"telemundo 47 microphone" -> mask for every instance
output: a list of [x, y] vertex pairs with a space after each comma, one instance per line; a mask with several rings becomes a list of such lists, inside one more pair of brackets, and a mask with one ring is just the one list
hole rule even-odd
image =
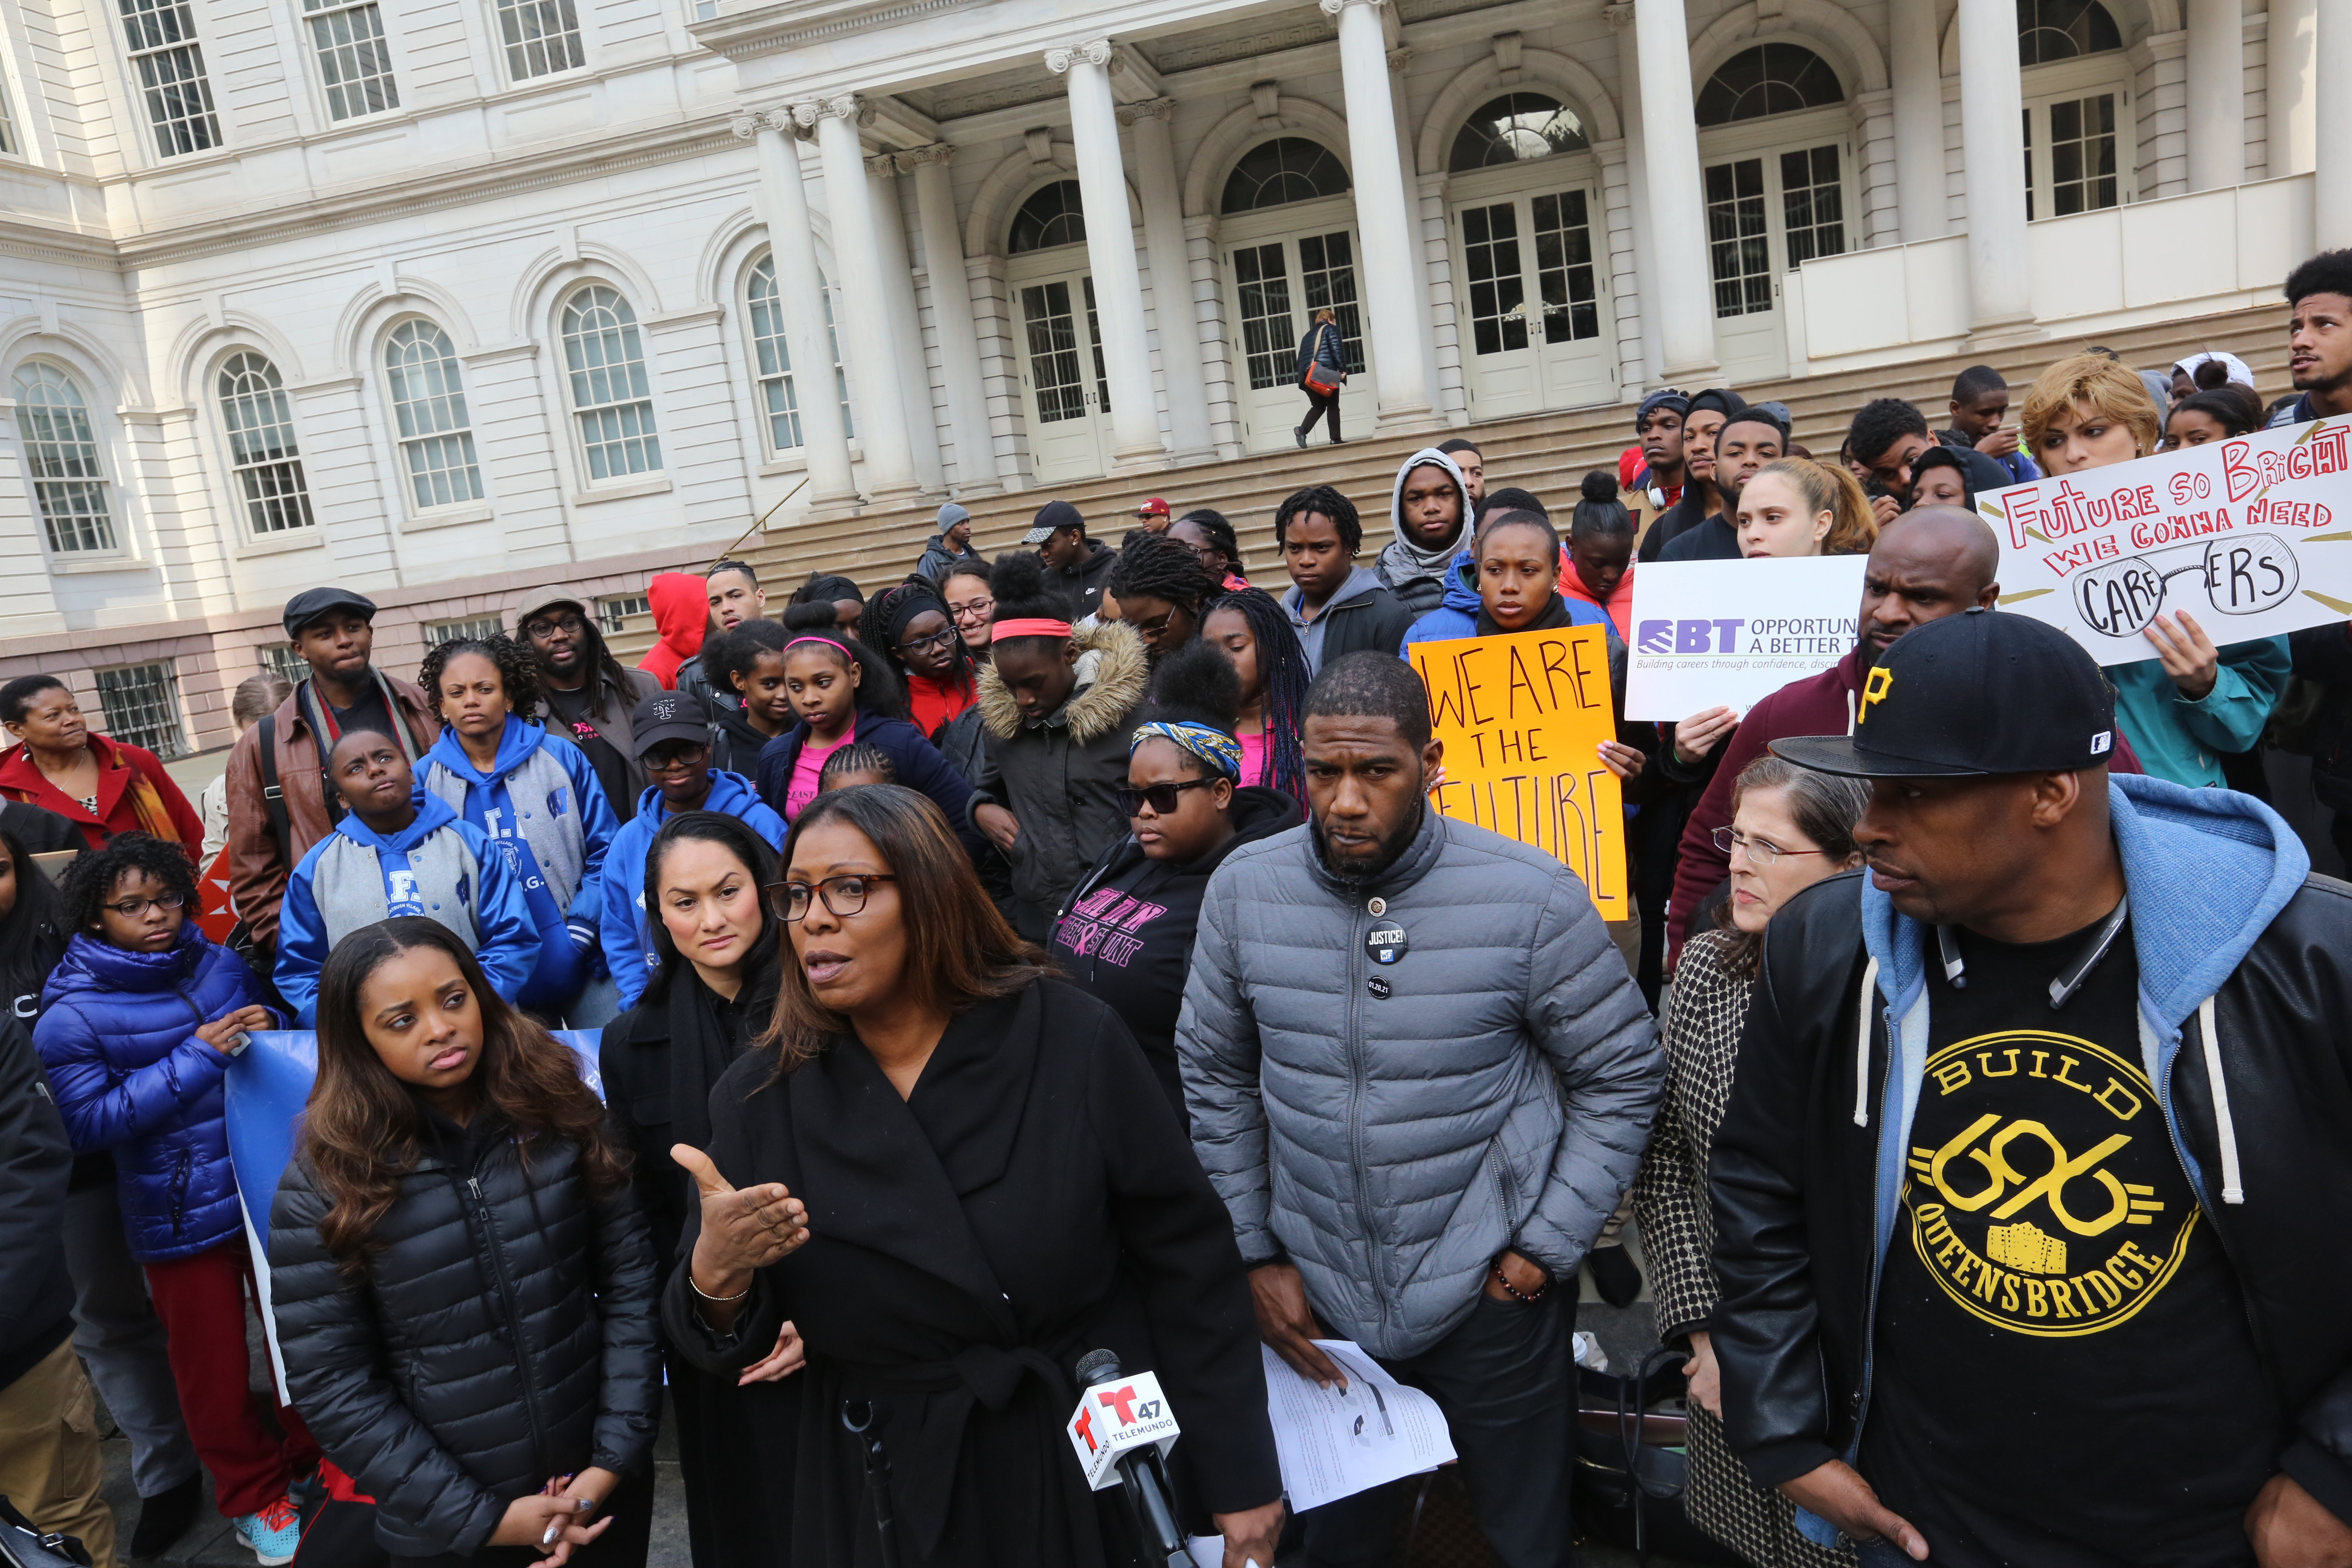
[[1150, 1561], [1174, 1568], [1192, 1568], [1184, 1533], [1176, 1522], [1162, 1457], [1181, 1430], [1154, 1376], [1148, 1371], [1122, 1375], [1119, 1356], [1108, 1349], [1097, 1349], [1082, 1357], [1075, 1370], [1083, 1392], [1067, 1430], [1089, 1485], [1097, 1490], [1123, 1482]]

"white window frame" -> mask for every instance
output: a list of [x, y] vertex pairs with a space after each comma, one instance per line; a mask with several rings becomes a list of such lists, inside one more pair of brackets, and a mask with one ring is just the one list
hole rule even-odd
[[650, 614], [649, 596], [644, 593], [603, 595], [596, 597], [593, 609], [594, 623], [607, 640], [624, 631], [625, 618], [632, 615]]
[[422, 627], [427, 649], [449, 640], [485, 640], [493, 636], [504, 635], [506, 630], [501, 615], [495, 612], [425, 622]]
[[[105, 429], [92, 409], [84, 377], [72, 366], [47, 356], [34, 354], [11, 368], [7, 389], [16, 425], [19, 449], [24, 453], [28, 498], [41, 523], [44, 545], [51, 560], [76, 562], [112, 559], [127, 555], [127, 518], [120, 516], [121, 487], [110, 478]], [[58, 445], [52, 435], [36, 438], [31, 427], [35, 416], [18, 384], [18, 379], [41, 371], [57, 377], [74, 396], [73, 407], [80, 426], [65, 445], [86, 447], [85, 453], [40, 457], [38, 447]], [[101, 511], [96, 517], [104, 529], [104, 542], [88, 545], [61, 544], [40, 488], [44, 485], [95, 485]], [[56, 461], [87, 464], [92, 472], [44, 475], [42, 467]]]
[[[220, 423], [233, 507], [244, 539], [255, 543], [310, 536], [316, 524], [291, 398], [271, 357], [257, 348], [240, 347], [223, 356], [212, 371], [207, 385]], [[241, 450], [243, 436], [264, 430], [263, 420], [281, 433], [282, 445], [248, 458]], [[229, 387], [232, 376], [258, 378], [259, 387]], [[267, 521], [275, 512], [280, 521]], [[240, 412], [231, 412], [234, 400]]]
[[[123, 14], [120, 0], [110, 5], [127, 63], [125, 84], [135, 109], [142, 110], [157, 159], [167, 160], [217, 149], [226, 143], [221, 119], [212, 90], [193, 13], [193, 0], [133, 0], [142, 7], [136, 16]], [[196, 104], [193, 112], [158, 119], [166, 94], [174, 88], [192, 89]], [[168, 81], [152, 79], [163, 68], [162, 62], [184, 55], [187, 74]], [[184, 128], [175, 135], [171, 127]]]
[[[396, 110], [401, 102], [393, 53], [378, 0], [304, 0], [298, 21], [307, 35], [307, 43], [317, 68], [320, 98], [331, 123], [340, 123]], [[336, 76], [346, 66], [352, 68], [352, 75]], [[372, 56], [375, 69], [367, 69]]]
[[[2136, 202], [2140, 136], [2129, 50], [2113, 50], [2023, 68], [2021, 74], [2022, 108], [2033, 128], [2027, 147], [2032, 176], [2030, 195], [2032, 222], [2065, 215], [2056, 214], [2049, 132], [2051, 103], [2112, 92], [2116, 98], [2117, 207]], [[2112, 208], [2084, 208], [2083, 213], [2116, 210]]]
[[[799, 373], [790, 363], [790, 321], [775, 278], [772, 251], [762, 251], [745, 273], [744, 318], [749, 362], [758, 396], [753, 413], [760, 425], [763, 449], [771, 459], [796, 456], [805, 448], [805, 433], [799, 403]], [[855, 429], [838, 322], [831, 287], [820, 272], [820, 292], [824, 300], [828, 342], [833, 353], [835, 387], [840, 403], [845, 434], [854, 440]], [[789, 418], [796, 438], [788, 445], [777, 443], [773, 430], [778, 418]], [[771, 385], [781, 384], [789, 407], [781, 413], [771, 406]], [[763, 361], [763, 351], [772, 342], [780, 353], [782, 369], [771, 371]], [[761, 320], [763, 311], [772, 312], [774, 333], [763, 331]], [[764, 300], [758, 290], [763, 276], [768, 289]]]
[[[509, 84], [520, 85], [584, 68], [588, 65], [587, 41], [577, 0], [489, 0], [488, 14], [491, 47], [498, 53]], [[556, 24], [553, 32], [543, 30], [551, 21]]]
[[[101, 732], [148, 751], [165, 762], [183, 756], [194, 750], [188, 740], [186, 718], [180, 693], [175, 660], [168, 658], [96, 668], [91, 674], [99, 694], [99, 717], [103, 725]], [[148, 728], [134, 735], [124, 731], [115, 713], [107, 708], [108, 677], [142, 677], [159, 671], [161, 691], [141, 699], [156, 704], [160, 726]], [[149, 741], [162, 741], [162, 744], [149, 744]]]
[[5, 72], [0, 72], [0, 155], [20, 158], [26, 157], [22, 132], [16, 125], [11, 115], [9, 97]]
[[[461, 364], [449, 333], [428, 317], [408, 316], [394, 322], [383, 337], [378, 366], [383, 374], [388, 428], [405, 502], [411, 513], [422, 516], [478, 506], [485, 495]], [[437, 389], [417, 386], [419, 378], [440, 377]], [[403, 397], [404, 384], [417, 395]]]
[[[625, 291], [614, 283], [592, 277], [564, 289], [555, 303], [551, 335], [557, 351], [553, 366], [572, 428], [572, 447], [583, 489], [663, 480], [668, 477], [660, 442], [660, 419], [642, 323]], [[566, 325], [580, 301], [600, 294], [610, 298], [591, 300], [591, 308], [619, 312], [609, 329], [583, 322], [578, 331]], [[634, 443], [646, 447], [643, 464], [615, 468], [609, 455], [615, 450], [625, 453]], [[607, 360], [602, 351], [606, 338], [618, 341], [625, 356]], [[596, 395], [612, 390], [609, 377], [618, 370], [623, 395]], [[593, 440], [589, 427], [593, 420], [599, 427]], [[593, 360], [586, 351], [593, 345], [598, 351]]]

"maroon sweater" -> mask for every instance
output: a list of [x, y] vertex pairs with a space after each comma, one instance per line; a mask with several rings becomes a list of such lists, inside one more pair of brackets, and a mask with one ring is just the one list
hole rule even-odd
[[[1851, 734], [1854, 708], [1869, 667], [1859, 647], [1830, 669], [1791, 682], [1759, 700], [1723, 744], [1721, 762], [1689, 817], [1681, 840], [1668, 917], [1669, 963], [1677, 959], [1697, 910], [1729, 874], [1727, 855], [1714, 845], [1714, 830], [1732, 821], [1734, 787], [1740, 772], [1765, 751], [1770, 742], [1787, 737]], [[2144, 772], [2126, 738], [2117, 730], [2111, 772], [2135, 773]]]

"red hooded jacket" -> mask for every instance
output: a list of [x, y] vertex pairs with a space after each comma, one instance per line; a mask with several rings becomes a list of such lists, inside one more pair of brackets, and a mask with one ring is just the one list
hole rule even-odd
[[636, 667], [654, 675], [664, 689], [676, 690], [679, 669], [700, 652], [709, 616], [707, 585], [702, 578], [686, 574], [661, 574], [652, 577], [647, 593], [659, 639]]

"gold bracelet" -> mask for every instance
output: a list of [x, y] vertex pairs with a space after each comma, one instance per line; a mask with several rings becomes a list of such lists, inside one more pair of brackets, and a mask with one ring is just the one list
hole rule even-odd
[[750, 1293], [751, 1287], [748, 1283], [743, 1290], [730, 1296], [715, 1296], [702, 1290], [694, 1278], [689, 1264], [688, 1274], [689, 1288], [693, 1294], [707, 1301], [718, 1304], [730, 1304], [744, 1300]]

